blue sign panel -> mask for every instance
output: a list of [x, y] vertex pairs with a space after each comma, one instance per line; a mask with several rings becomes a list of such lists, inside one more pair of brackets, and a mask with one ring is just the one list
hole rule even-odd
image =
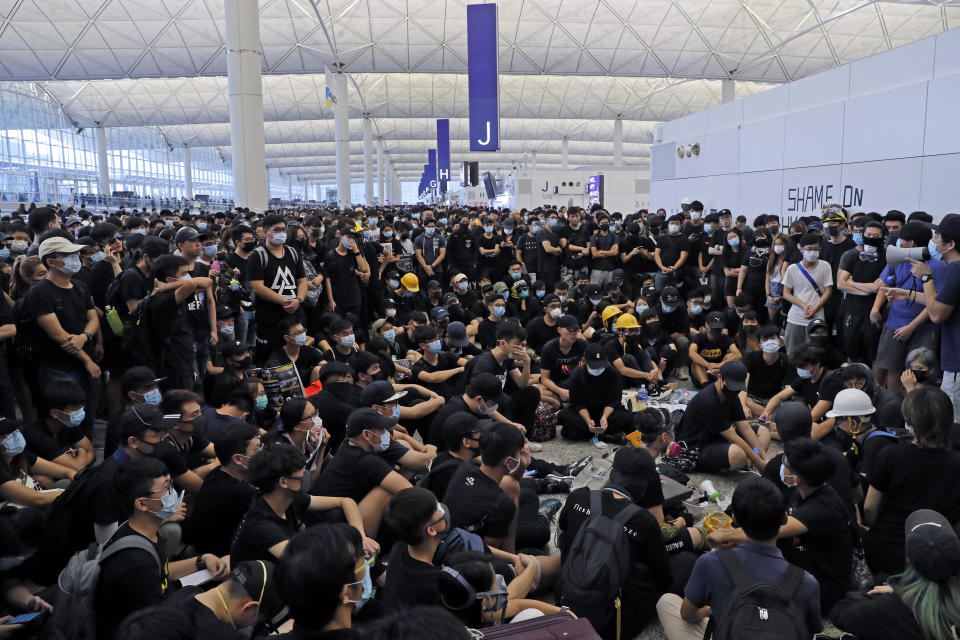
[[499, 147], [498, 47], [497, 14], [496, 4], [467, 4], [468, 75], [470, 151], [497, 151]]
[[438, 168], [437, 175], [440, 193], [447, 193], [447, 186], [450, 176], [450, 152], [449, 119], [437, 119], [437, 162]]
[[437, 182], [437, 149], [430, 149], [428, 152], [427, 186], [431, 194], [436, 194], [438, 185]]

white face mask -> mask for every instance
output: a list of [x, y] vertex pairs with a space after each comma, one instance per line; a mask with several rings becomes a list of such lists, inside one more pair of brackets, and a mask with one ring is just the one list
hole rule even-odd
[[774, 245], [773, 250], [775, 254], [779, 255], [783, 253], [785, 249], [785, 245]]
[[694, 221], [699, 220], [701, 216], [702, 215], [698, 212], [690, 212], [690, 219]]
[[668, 224], [669, 233], [675, 233], [679, 232], [680, 228], [679, 225], [675, 224], [670, 224], [669, 226]]
[[803, 252], [803, 256], [805, 261], [811, 263], [817, 261], [819, 257], [819, 251], [815, 250], [808, 250]]
[[554, 308], [549, 311], [549, 313], [550, 317], [554, 319], [559, 319], [562, 315], [562, 309], [560, 308]]
[[587, 369], [589, 374], [592, 376], [600, 376], [605, 370], [603, 367], [597, 368], [588, 367]]

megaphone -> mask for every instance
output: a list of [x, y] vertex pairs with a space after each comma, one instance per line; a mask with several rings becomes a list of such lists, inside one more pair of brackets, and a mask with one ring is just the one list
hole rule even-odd
[[913, 259], [923, 261], [927, 261], [931, 259], [931, 255], [927, 247], [901, 248], [895, 246], [891, 246], [886, 249], [886, 261], [889, 266], [895, 266], [904, 263], [909, 259]]
[[721, 493], [717, 491], [712, 482], [708, 479], [701, 482], [700, 487], [701, 490], [708, 500], [719, 502], [723, 497]]

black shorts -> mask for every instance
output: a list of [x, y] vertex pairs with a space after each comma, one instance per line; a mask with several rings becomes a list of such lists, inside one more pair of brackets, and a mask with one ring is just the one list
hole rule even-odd
[[697, 462], [697, 471], [711, 473], [723, 471], [730, 468], [729, 455], [729, 449], [732, 445], [728, 442], [725, 441], [721, 442], [714, 442], [702, 445]]

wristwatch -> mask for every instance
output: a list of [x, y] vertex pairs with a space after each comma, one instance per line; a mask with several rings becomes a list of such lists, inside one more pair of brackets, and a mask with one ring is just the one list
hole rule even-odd
[[929, 273], [921, 275], [920, 279], [922, 283], [925, 283], [929, 281], [933, 278], [932, 274]]
[[205, 569], [206, 569], [206, 564], [204, 560], [203, 561], [202, 556], [198, 555], [196, 561], [196, 567], [197, 571], [201, 571]]

